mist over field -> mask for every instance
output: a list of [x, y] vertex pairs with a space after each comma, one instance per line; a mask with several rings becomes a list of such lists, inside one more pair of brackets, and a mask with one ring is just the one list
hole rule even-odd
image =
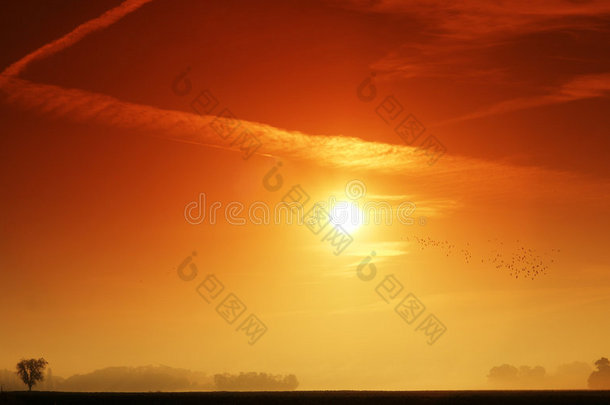
[[[127, 367], [110, 367], [83, 374], [78, 374], [65, 378], [55, 376], [49, 371], [44, 381], [34, 389], [41, 391], [98, 392], [146, 392], [210, 391], [217, 390], [228, 391], [238, 390], [271, 391], [287, 391], [296, 389], [299, 385], [295, 375], [288, 375], [284, 376], [253, 372], [233, 374], [227, 373], [213, 375], [159, 365], [161, 366]], [[0, 370], [0, 386], [7, 391], [16, 391], [23, 390], [24, 386], [15, 373], [9, 370]]]

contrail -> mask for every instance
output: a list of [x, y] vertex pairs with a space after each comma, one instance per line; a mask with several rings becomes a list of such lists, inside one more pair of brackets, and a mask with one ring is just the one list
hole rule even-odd
[[[4, 77], [4, 82], [0, 89], [0, 99], [7, 103], [29, 110], [74, 122], [82, 122], [93, 123], [108, 127], [140, 131], [150, 135], [176, 141], [224, 148], [239, 151], [240, 147], [220, 137], [209, 124], [215, 119], [227, 123], [227, 119], [210, 115], [201, 115], [159, 108], [122, 101], [111, 96], [75, 89], [67, 89], [54, 85], [35, 83], [17, 78]], [[284, 157], [314, 162], [320, 165], [330, 167], [369, 168], [385, 171], [394, 171], [428, 166], [425, 157], [420, 157], [412, 147], [365, 141], [356, 137], [336, 136], [308, 135], [295, 131], [284, 130], [260, 123], [241, 120], [240, 132], [246, 130], [255, 136], [261, 143], [258, 154], [280, 155]]]
[[[428, 158], [413, 147], [366, 141], [356, 137], [338, 136], [310, 135], [295, 131], [290, 131], [255, 122], [241, 121], [240, 131], [247, 130], [259, 139], [262, 144], [256, 154], [280, 156], [310, 162], [320, 167], [342, 168], [400, 175], [408, 179], [411, 185], [418, 183], [432, 189], [442, 189], [450, 183], [466, 195], [473, 195], [485, 190], [485, 195], [489, 198], [491, 188], [497, 189], [497, 194], [501, 195], [522, 183], [524, 178], [537, 183], [543, 179], [546, 185], [552, 179], [563, 184], [573, 175], [532, 167], [518, 167], [457, 156], [444, 156], [432, 169], [428, 164]], [[110, 96], [76, 89], [68, 89], [57, 86], [30, 82], [16, 77], [29, 63], [53, 54], [77, 42], [89, 33], [108, 26], [151, 0], [128, 0], [97, 18], [81, 25], [70, 33], [30, 54], [10, 66], [0, 76], [0, 100], [24, 109], [75, 122], [95, 123], [106, 127], [130, 130], [170, 140], [233, 150], [241, 149], [222, 138], [211, 128], [210, 123], [215, 120], [228, 123], [228, 119], [209, 115], [200, 115], [126, 102]], [[607, 81], [603, 75], [564, 87], [563, 95], [575, 97], [590, 97], [591, 82]], [[591, 195], [600, 200], [600, 183], [580, 182], [581, 195]], [[603, 197], [607, 198], [608, 183], [603, 181]], [[501, 180], [504, 187], [498, 188], [496, 183]], [[552, 188], [554, 194], [558, 188]]]
[[[406, 186], [433, 195], [444, 195], [448, 198], [473, 199], [484, 199], [498, 202], [513, 198], [516, 191], [530, 184], [522, 198], [532, 198], [534, 202], [543, 197], [565, 201], [576, 198], [581, 202], [585, 201], [590, 204], [607, 204], [610, 193], [610, 184], [605, 180], [594, 181], [572, 173], [562, 172], [536, 167], [523, 167], [456, 156], [445, 156], [431, 168], [428, 164], [425, 155], [420, 154], [412, 147], [365, 141], [356, 137], [312, 135], [281, 129], [255, 122], [241, 121], [241, 128], [249, 131], [257, 137], [262, 144], [256, 153], [260, 155], [270, 155], [307, 162], [319, 167], [364, 171], [368, 174], [387, 174], [401, 176]], [[29, 82], [18, 78], [4, 78], [4, 85], [0, 87], [0, 101], [28, 110], [73, 122], [95, 124], [110, 128], [122, 129], [169, 140], [238, 151], [238, 147], [221, 138], [209, 124], [214, 120], [227, 120], [221, 117], [194, 114], [125, 102], [110, 96], [74, 89], [67, 89], [52, 85]]]
[[74, 44], [90, 33], [102, 29], [111, 25], [130, 13], [136, 10], [152, 0], [127, 0], [118, 6], [109, 10], [97, 18], [88, 21], [80, 25], [69, 33], [27, 55], [18, 61], [12, 64], [3, 71], [1, 75], [12, 76], [16, 76], [20, 73], [32, 62], [49, 56], [62, 50]]
[[538, 96], [517, 98], [503, 101], [498, 103], [465, 115], [447, 120], [436, 125], [435, 127], [501, 114], [533, 108], [599, 97], [607, 97], [610, 92], [610, 73], [606, 73], [582, 75], [574, 78], [548, 94]]
[[[48, 114], [75, 122], [93, 122], [106, 126], [142, 131], [172, 140], [235, 150], [240, 150], [237, 146], [228, 145], [209, 125], [212, 120], [227, 121], [220, 117], [198, 115], [124, 102], [113, 97], [75, 89], [65, 89], [54, 85], [39, 84], [16, 78], [30, 63], [58, 52], [76, 43], [90, 33], [107, 27], [152, 0], [128, 0], [96, 18], [80, 25], [71, 32], [33, 52], [11, 65], [0, 74], [0, 95], [6, 102], [17, 105], [25, 109]], [[340, 136], [312, 136], [293, 131], [287, 131], [258, 123], [242, 121], [240, 130], [248, 129], [262, 144], [257, 154], [274, 154], [306, 160], [315, 160], [325, 166], [358, 168], [373, 167], [394, 170], [408, 167], [413, 169], [416, 161], [425, 166], [424, 159], [415, 157], [414, 148], [364, 141], [360, 139]]]

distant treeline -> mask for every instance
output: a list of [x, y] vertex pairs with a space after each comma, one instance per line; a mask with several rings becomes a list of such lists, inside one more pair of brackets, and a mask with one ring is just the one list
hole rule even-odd
[[4, 370], [0, 370], [0, 386], [2, 390], [6, 391], [23, 390], [27, 390], [27, 388], [16, 373], [15, 371]]
[[223, 374], [215, 374], [214, 379], [215, 385], [218, 390], [227, 391], [288, 391], [295, 390], [299, 384], [296, 376], [292, 374], [284, 376], [278, 375], [273, 375], [262, 373], [248, 372], [250, 373], [240, 373], [239, 375]]
[[594, 363], [597, 369], [596, 371], [589, 364], [582, 362], [574, 362], [560, 365], [554, 373], [547, 373], [543, 367], [539, 366], [532, 367], [528, 366], [522, 366], [518, 367], [508, 364], [493, 367], [488, 374], [488, 381], [493, 388], [500, 389], [583, 389], [610, 390], [610, 360], [604, 357]]
[[[213, 377], [205, 373], [165, 366], [145, 366], [143, 367], [111, 367], [98, 370], [85, 374], [79, 374], [66, 378], [53, 376], [50, 369], [45, 377], [45, 380], [34, 386], [33, 390], [42, 391], [101, 392], [199, 391], [224, 390], [222, 391], [241, 390], [294, 390], [298, 385], [295, 375], [281, 376], [275, 376], [270, 374], [250, 372], [237, 375], [223, 374], [218, 374]], [[13, 370], [0, 370], [0, 386], [5, 391], [28, 390]]]

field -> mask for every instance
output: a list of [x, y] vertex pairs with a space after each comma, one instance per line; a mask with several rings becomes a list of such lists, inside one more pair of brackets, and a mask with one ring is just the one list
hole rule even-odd
[[420, 391], [398, 392], [360, 391], [297, 391], [295, 392], [216, 392], [166, 393], [74, 393], [52, 392], [7, 392], [0, 394], [0, 404], [48, 404], [52, 405], [69, 404], [184, 404], [282, 404], [286, 403], [305, 404], [372, 404], [492, 404], [496, 405], [511, 404], [605, 404], [610, 404], [610, 391]]

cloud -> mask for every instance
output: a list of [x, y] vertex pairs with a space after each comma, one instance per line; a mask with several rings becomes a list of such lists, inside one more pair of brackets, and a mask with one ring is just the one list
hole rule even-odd
[[[469, 158], [445, 155], [433, 166], [428, 166], [429, 156], [414, 147], [377, 142], [365, 141], [359, 138], [339, 135], [314, 135], [272, 127], [262, 123], [241, 121], [237, 133], [250, 133], [262, 143], [257, 154], [305, 161], [323, 167], [338, 168], [404, 176], [414, 185], [425, 187], [433, 195], [446, 194], [449, 183], [454, 193], [472, 197], [485, 194], [486, 198], [503, 198], [511, 189], [523, 188], [524, 184], [532, 185], [530, 193], [560, 197], [553, 185], [574, 180], [571, 191], [563, 187], [565, 200], [571, 195], [590, 196], [591, 200], [602, 201], [607, 197], [607, 183], [601, 191], [599, 185], [589, 181], [575, 181], [577, 176], [533, 167], [521, 167]], [[0, 77], [0, 101], [39, 114], [44, 114], [70, 122], [94, 124], [112, 128], [123, 129], [176, 141], [242, 152], [242, 146], [234, 139], [223, 139], [213, 128], [212, 123], [229, 126], [233, 123], [227, 118], [162, 109], [151, 106], [126, 102], [108, 95], [32, 82], [13, 77], [33, 61], [50, 55], [75, 43], [90, 33], [108, 26], [151, 0], [136, 1], [128, 0], [99, 17], [82, 24], [70, 33], [23, 58], [9, 67]], [[566, 84], [556, 93], [535, 98], [514, 100], [471, 114], [475, 117], [564, 100], [601, 96], [608, 88], [608, 74], [579, 77]], [[411, 10], [421, 10], [436, 7], [438, 13], [447, 13], [441, 6], [458, 10], [457, 14], [483, 14], [503, 14], [495, 9], [513, 9], [508, 6], [491, 6], [486, 2], [464, 3], [460, 2], [438, 1], [433, 3], [421, 2], [410, 2]], [[544, 13], [539, 6], [523, 12], [525, 2], [520, 2], [515, 8], [535, 19], [550, 15], [570, 15], [578, 12], [587, 15], [607, 8], [598, 4], [566, 7]], [[402, 8], [398, 3], [380, 2], [380, 8]], [[455, 201], [452, 196], [441, 201]], [[483, 24], [490, 29], [494, 24]]]
[[527, 0], [497, 1], [475, 0], [393, 0], [367, 1], [356, 0], [336, 2], [337, 4], [367, 12], [414, 16], [420, 21], [426, 23], [430, 41], [433, 48], [441, 49], [451, 45], [462, 44], [462, 49], [475, 46], [483, 46], [500, 43], [508, 37], [546, 31], [565, 29], [602, 29], [600, 25], [595, 25], [591, 19], [610, 15], [610, 3], [600, 0], [583, 1], [565, 0], [545, 0], [533, 2]]
[[11, 76], [15, 76], [22, 72], [29, 64], [37, 60], [45, 58], [62, 50], [74, 44], [79, 41], [88, 34], [107, 27], [113, 24], [128, 14], [136, 10], [152, 0], [127, 0], [118, 6], [109, 10], [97, 18], [88, 21], [80, 25], [72, 31], [62, 37], [47, 44], [12, 64], [3, 71], [1, 75]]
[[[20, 79], [0, 76], [0, 97], [6, 102], [25, 109], [80, 123], [85, 122], [118, 128], [136, 130], [176, 141], [224, 148], [239, 151], [241, 147], [222, 138], [210, 124], [215, 121], [220, 124], [230, 126], [230, 119], [208, 115], [199, 115], [125, 102], [110, 96], [74, 89], [67, 89], [52, 85], [35, 83]], [[297, 131], [289, 131], [254, 122], [241, 121], [239, 132], [246, 130], [259, 139], [262, 144], [257, 153], [313, 161], [325, 167], [371, 168], [383, 171], [392, 171], [420, 166], [427, 167], [426, 158], [414, 153], [416, 148], [373, 142], [367, 142], [357, 138], [340, 136], [307, 135]]]
[[512, 39], [528, 34], [570, 29], [589, 30], [598, 30], [603, 28], [597, 22], [599, 18], [610, 15], [610, 3], [599, 0], [588, 1], [548, 0], [532, 2], [525, 0], [508, 1], [464, 0], [438, 0], [426, 1], [420, 0], [400, 1], [396, 0], [366, 1], [341, 1], [338, 4], [365, 12], [411, 16], [424, 25], [423, 32], [427, 35], [416, 43], [407, 42], [404, 46], [392, 52], [372, 67], [391, 75], [401, 75], [405, 77], [424, 76], [450, 76], [467, 74], [496, 75], [502, 72], [501, 67], [489, 68], [473, 67], [474, 56], [471, 52], [503, 44]]
[[[525, 80], [523, 73], [511, 75], [512, 69], [518, 69], [520, 62], [535, 63], [536, 55], [525, 49], [511, 49], [515, 58], [508, 64], [494, 53], [499, 48], [518, 43], [524, 36], [546, 32], [564, 32], [574, 30], [598, 32], [600, 43], [607, 42], [607, 19], [610, 15], [610, 3], [606, 1], [546, 0], [532, 2], [524, 0], [508, 1], [464, 0], [400, 1], [396, 0], [364, 1], [343, 1], [338, 4], [365, 12], [391, 14], [413, 18], [419, 24], [412, 39], [407, 39], [399, 46], [371, 65], [371, 69], [377, 72], [381, 78], [392, 79], [429, 78], [443, 78], [455, 80], [472, 80], [478, 83], [507, 83], [516, 78], [519, 82]], [[514, 111], [588, 98], [607, 96], [609, 73], [581, 72], [546, 94], [510, 99], [442, 123], [446, 124]], [[543, 76], [529, 87], [549, 88], [556, 85], [543, 82]], [[571, 49], [562, 48], [560, 59], [569, 60]], [[556, 69], [554, 74], [562, 74], [562, 69]], [[571, 70], [567, 69], [562, 75], [567, 76]]]
[[577, 77], [564, 84], [551, 93], [544, 95], [529, 97], [524, 97], [507, 100], [501, 102], [465, 115], [454, 118], [437, 124], [438, 126], [500, 114], [521, 110], [555, 104], [563, 103], [573, 101], [607, 96], [610, 92], [610, 73], [602, 73], [604, 74], [585, 75]]
[[[533, 167], [523, 167], [471, 158], [445, 155], [433, 166], [428, 166], [428, 158], [413, 147], [368, 141], [354, 137], [335, 135], [313, 135], [277, 128], [257, 122], [240, 121], [240, 131], [247, 131], [257, 137], [261, 144], [256, 153], [260, 155], [273, 156], [307, 162], [320, 167], [365, 171], [369, 174], [387, 174], [400, 175], [413, 186], [446, 201], [453, 201], [456, 197], [473, 198], [502, 199], [518, 190], [533, 199], [543, 196], [552, 199], [587, 201], [593, 205], [606, 203], [608, 196], [608, 184], [584, 179], [574, 174]], [[76, 89], [67, 89], [52, 85], [35, 83], [12, 77], [0, 76], [0, 101], [36, 113], [62, 119], [68, 122], [83, 123], [132, 131], [139, 134], [181, 142], [226, 149], [240, 152], [240, 145], [222, 138], [211, 126], [212, 122], [231, 124], [227, 118], [168, 110], [122, 101], [110, 96]]]

